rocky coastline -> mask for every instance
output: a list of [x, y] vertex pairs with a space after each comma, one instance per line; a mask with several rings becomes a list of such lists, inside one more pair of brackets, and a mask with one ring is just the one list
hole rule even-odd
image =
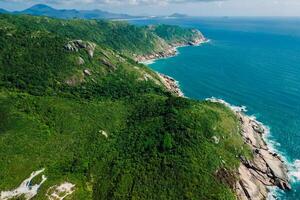
[[155, 52], [150, 54], [138, 55], [134, 55], [135, 62], [136, 61], [142, 63], [153, 60], [159, 59], [172, 57], [177, 55], [178, 54], [178, 50], [176, 50], [180, 47], [189, 46], [197, 46], [203, 43], [210, 41], [207, 39], [199, 32], [198, 37], [193, 39], [193, 40], [181, 42], [177, 42], [175, 43], [169, 44], [167, 48], [160, 52]]
[[[237, 174], [239, 178], [234, 187], [238, 200], [264, 200], [268, 199], [270, 191], [270, 187], [277, 187], [283, 190], [290, 190], [291, 188], [289, 181], [287, 166], [281, 157], [270, 149], [264, 139], [264, 137], [268, 131], [264, 125], [256, 120], [256, 119], [245, 114], [246, 109], [243, 107], [234, 107], [222, 100], [213, 98], [210, 98], [209, 101], [221, 103], [229, 107], [236, 115], [240, 122], [241, 128], [241, 133], [245, 143], [249, 146], [253, 153], [253, 159], [249, 160], [243, 157], [240, 157], [241, 163], [238, 169]], [[202, 35], [195, 41], [187, 43], [177, 43], [172, 45], [163, 52], [147, 55], [139, 56], [135, 57], [138, 62], [146, 62], [146, 61], [169, 57], [177, 55], [177, 48], [181, 46], [194, 46], [209, 41]], [[180, 89], [178, 82], [172, 77], [159, 73], [157, 73], [165, 87], [172, 93], [180, 97], [184, 97], [183, 93]]]
[[160, 77], [161, 81], [163, 84], [167, 89], [169, 91], [177, 96], [182, 97], [184, 97], [184, 93], [181, 91], [178, 81], [177, 81], [173, 78], [169, 76], [159, 73], [156, 74]]
[[[147, 63], [147, 62], [159, 59], [167, 58], [175, 56], [178, 54], [178, 50], [176, 50], [180, 47], [189, 46], [197, 46], [203, 43], [205, 43], [209, 41], [200, 31], [196, 30], [193, 31], [196, 32], [197, 36], [193, 39], [189, 41], [181, 42], [180, 42], [169, 44], [168, 48], [167, 48], [163, 51], [156, 53], [149, 54], [145, 55], [134, 55], [135, 62], [136, 61], [142, 63]], [[181, 90], [178, 81], [171, 77], [157, 72], [157, 74], [159, 77], [164, 86], [172, 93], [180, 97], [184, 97], [184, 93]]]
[[[264, 200], [268, 199], [271, 187], [277, 187], [282, 190], [290, 190], [292, 186], [290, 186], [287, 166], [281, 157], [270, 149], [264, 139], [269, 130], [261, 123], [254, 118], [245, 114], [246, 108], [242, 107], [234, 107], [222, 100], [211, 98], [206, 100], [218, 103], [221, 103], [229, 107], [236, 114], [241, 126], [241, 135], [244, 141], [249, 147], [253, 153], [253, 159], [249, 160], [243, 157], [240, 157], [241, 163], [237, 172], [238, 180], [233, 187], [235, 190], [238, 200]], [[178, 83], [174, 78], [158, 73], [159, 76], [167, 89], [174, 94], [180, 97], [184, 97], [183, 93], [180, 89]]]
[[241, 133], [245, 143], [249, 146], [253, 153], [253, 159], [249, 160], [240, 156], [241, 162], [240, 166], [238, 170], [238, 175], [239, 179], [236, 183], [235, 188], [236, 193], [239, 200], [263, 200], [268, 199], [269, 191], [269, 187], [277, 187], [283, 190], [290, 190], [291, 188], [289, 183], [288, 170], [286, 165], [281, 157], [270, 149], [264, 139], [264, 136], [267, 134], [268, 130], [263, 124], [259, 122], [253, 117], [251, 117], [245, 114], [245, 108], [231, 106], [227, 103], [225, 101], [213, 98], [206, 99], [213, 102], [221, 103], [231, 108], [238, 118], [240, 122], [241, 126]]

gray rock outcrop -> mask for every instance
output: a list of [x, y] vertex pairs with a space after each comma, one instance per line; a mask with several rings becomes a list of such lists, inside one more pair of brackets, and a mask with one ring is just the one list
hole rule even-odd
[[149, 53], [151, 54], [139, 55], [133, 55], [134, 59], [138, 62], [145, 62], [145, 61], [157, 59], [170, 57], [174, 56], [178, 54], [177, 47], [188, 46], [196, 46], [207, 41], [207, 40], [204, 36], [199, 30], [195, 29], [191, 31], [194, 33], [194, 37], [187, 41], [176, 42], [168, 45], [162, 50], [164, 51]]
[[241, 157], [241, 164], [238, 171], [240, 180], [236, 184], [236, 190], [238, 199], [243, 200], [263, 200], [267, 199], [268, 193], [268, 186], [278, 187], [283, 190], [289, 190], [292, 188], [289, 184], [288, 171], [286, 166], [282, 159], [276, 154], [270, 151], [268, 147], [263, 138], [263, 134], [266, 134], [266, 129], [262, 124], [240, 112], [236, 112], [236, 113], [240, 120], [242, 127], [242, 136], [245, 142], [250, 148], [253, 152], [253, 159], [249, 160]]
[[78, 57], [78, 62], [77, 60], [78, 65], [82, 65], [86, 63], [85, 62], [83, 58], [82, 57]]
[[74, 51], [77, 52], [81, 49], [85, 49], [90, 57], [92, 58], [93, 57], [96, 46], [96, 44], [91, 42], [88, 42], [80, 40], [74, 40], [69, 42], [67, 42], [69, 43], [64, 46], [66, 50], [70, 51]]

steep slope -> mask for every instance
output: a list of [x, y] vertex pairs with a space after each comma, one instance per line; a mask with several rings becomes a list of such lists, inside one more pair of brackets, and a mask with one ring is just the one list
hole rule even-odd
[[173, 56], [177, 54], [178, 53], [177, 48], [177, 47], [188, 46], [196, 46], [207, 41], [207, 40], [199, 30], [190, 28], [183, 28], [178, 26], [166, 25], [151, 25], [146, 27], [145, 27], [148, 31], [158, 36], [161, 40], [162, 41], [163, 41], [168, 44], [163, 46], [163, 50], [156, 50], [152, 52], [135, 55], [135, 60], [142, 62], [149, 60], [163, 58]]
[[167, 17], [174, 18], [185, 18], [190, 17], [188, 15], [179, 13], [174, 13], [170, 15]]
[[[29, 27], [38, 31], [41, 29], [70, 39], [81, 39], [97, 43], [103, 46], [111, 48], [129, 56], [161, 53], [166, 52], [176, 44], [195, 44], [205, 39], [199, 31], [181, 28], [177, 26], [159, 26], [159, 32], [157, 28], [152, 31], [150, 31], [149, 27], [137, 27], [124, 22], [117, 22], [98, 20], [61, 20], [42, 17], [4, 15], [0, 16], [1, 23], [7, 23], [16, 24], [25, 29]], [[177, 35], [172, 38], [166, 34], [160, 34], [158, 35], [154, 32], [162, 33], [164, 30], [164, 33], [168, 32], [172, 29], [172, 34]]]
[[[67, 195], [72, 199], [236, 199], [233, 188], [237, 180], [236, 171], [240, 164], [239, 155], [249, 159], [251, 156], [241, 137], [238, 120], [234, 113], [223, 105], [209, 102], [201, 102], [174, 96], [166, 90], [155, 72], [125, 56], [122, 52], [130, 52], [136, 44], [140, 49], [143, 41], [138, 40], [132, 45], [130, 35], [138, 35], [142, 32], [152, 37], [147, 39], [155, 41], [158, 36], [152, 33], [146, 28], [133, 27], [127, 24], [100, 21], [66, 20], [57, 20], [40, 17], [0, 15], [0, 175], [0, 183], [1, 199], [6, 195], [16, 198], [26, 197], [27, 193], [15, 193], [11, 192], [35, 171], [29, 183], [30, 187], [20, 191], [30, 191], [36, 199], [47, 199], [54, 194]], [[119, 38], [117, 43], [108, 43], [115, 40], [109, 33], [113, 30], [122, 30], [125, 43]], [[68, 186], [70, 190], [61, 192], [61, 185]], [[37, 195], [31, 190], [37, 188]], [[127, 51], [124, 45], [129, 45]]]
[[8, 13], [10, 12], [4, 9], [1, 9], [0, 7], [0, 13]]
[[161, 24], [159, 25], [152, 25], [148, 26], [149, 30], [163, 39], [171, 45], [177, 46], [182, 45], [186, 45], [190, 44], [193, 45], [200, 44], [198, 43], [203, 41], [201, 40], [205, 40], [205, 38], [199, 30], [190, 28], [182, 28], [178, 26], [166, 25]]

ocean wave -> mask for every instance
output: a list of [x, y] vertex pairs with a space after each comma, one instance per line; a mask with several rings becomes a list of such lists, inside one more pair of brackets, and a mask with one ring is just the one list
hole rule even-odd
[[206, 43], [210, 43], [211, 41], [211, 39], [206, 39], [206, 40], [202, 42], [202, 44]]
[[139, 63], [146, 65], [150, 65], [155, 63], [156, 59], [151, 59], [153, 60], [149, 60], [141, 62]]
[[[300, 160], [298, 160], [298, 159], [293, 162], [288, 162], [285, 156], [281, 156], [284, 154], [279, 154], [283, 160], [286, 164], [288, 168], [288, 173], [291, 185], [292, 184], [299, 183], [300, 181]], [[286, 193], [277, 187], [268, 187], [269, 192], [268, 195], [267, 200], [275, 200], [284, 199]], [[273, 141], [268, 140], [267, 142], [269, 147], [269, 144], [271, 143], [268, 143]], [[277, 149], [275, 148], [274, 148], [275, 152], [279, 152], [275, 150]]]
[[277, 187], [268, 187], [269, 192], [267, 198], [267, 200], [277, 200], [281, 199], [282, 196], [284, 192]]
[[296, 160], [291, 164], [290, 169], [290, 174], [292, 178], [292, 181], [295, 182], [300, 181], [300, 160], [296, 159], [298, 160]]
[[209, 98], [207, 98], [204, 100], [216, 103], [220, 103], [228, 107], [235, 112], [247, 112], [247, 107], [245, 106], [237, 106], [230, 104], [224, 100], [222, 99], [220, 99], [213, 97]]

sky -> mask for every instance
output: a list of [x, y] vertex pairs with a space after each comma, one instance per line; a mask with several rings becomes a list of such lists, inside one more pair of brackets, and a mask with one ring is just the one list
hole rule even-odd
[[102, 9], [102, 10], [120, 13], [125, 13], [133, 15], [166, 15], [174, 13], [181, 13], [193, 16], [300, 16], [300, 0], [0, 0], [0, 7], [9, 10], [21, 10], [36, 4], [41, 3], [49, 5], [55, 8], [74, 9]]

